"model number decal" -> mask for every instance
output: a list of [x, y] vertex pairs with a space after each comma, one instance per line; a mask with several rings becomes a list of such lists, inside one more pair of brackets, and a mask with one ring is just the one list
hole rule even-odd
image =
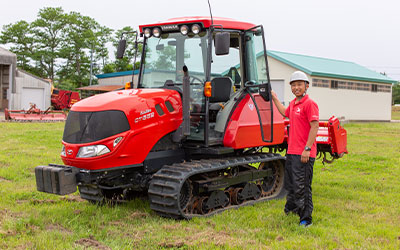
[[139, 117], [135, 118], [135, 123], [139, 123], [138, 122], [146, 120], [154, 117], [154, 112], [148, 113], [146, 111], [148, 110], [144, 111], [145, 112], [146, 112], [144, 115], [143, 116], [141, 111], [141, 115]]

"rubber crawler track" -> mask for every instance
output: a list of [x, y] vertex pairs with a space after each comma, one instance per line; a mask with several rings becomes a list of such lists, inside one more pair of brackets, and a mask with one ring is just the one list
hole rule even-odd
[[203, 173], [212, 172], [218, 170], [222, 170], [232, 166], [245, 165], [253, 163], [278, 161], [286, 158], [278, 154], [264, 154], [258, 154], [235, 157], [231, 157], [220, 159], [215, 159], [178, 163], [171, 165], [167, 165], [161, 168], [158, 172], [154, 174], [148, 191], [149, 200], [151, 209], [161, 216], [176, 219], [189, 219], [193, 217], [203, 217], [212, 215], [229, 209], [236, 208], [252, 204], [271, 199], [272, 197], [265, 197], [255, 200], [247, 201], [239, 205], [230, 205], [226, 207], [215, 210], [205, 215], [195, 214], [187, 214], [180, 209], [179, 201], [181, 188], [186, 180], [192, 176]]

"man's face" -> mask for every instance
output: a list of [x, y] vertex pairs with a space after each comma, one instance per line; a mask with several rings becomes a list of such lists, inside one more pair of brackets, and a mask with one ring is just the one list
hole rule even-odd
[[302, 97], [308, 88], [308, 84], [304, 81], [299, 80], [297, 81], [293, 81], [291, 84], [291, 89], [293, 94], [297, 97]]

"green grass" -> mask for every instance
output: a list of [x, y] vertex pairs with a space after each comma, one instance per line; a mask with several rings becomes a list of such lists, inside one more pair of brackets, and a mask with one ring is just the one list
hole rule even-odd
[[167, 248], [184, 249], [400, 249], [400, 123], [390, 123], [346, 124], [349, 154], [330, 165], [323, 166], [319, 161], [315, 164], [313, 184], [314, 214], [314, 225], [306, 229], [298, 227], [298, 218], [293, 215], [285, 216], [283, 212], [284, 200], [276, 200], [225, 212], [209, 218], [196, 218], [190, 221], [178, 221], [161, 218], [154, 214], [145, 200], [137, 199], [124, 205], [112, 206], [98, 206], [79, 199], [77, 194], [64, 197], [37, 192], [35, 188], [34, 166], [52, 163], [62, 163], [59, 157], [63, 127], [64, 123], [0, 123], [0, 249], [83, 249], [88, 246], [97, 249], [163, 249]]
[[392, 114], [391, 119], [394, 120], [400, 120], [400, 107], [394, 107], [393, 105], [392, 110]]

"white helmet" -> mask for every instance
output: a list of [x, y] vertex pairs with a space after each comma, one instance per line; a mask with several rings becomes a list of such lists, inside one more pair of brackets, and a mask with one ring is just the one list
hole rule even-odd
[[291, 76], [290, 80], [290, 84], [295, 81], [302, 80], [300, 81], [304, 81], [308, 83], [309, 83], [309, 80], [307, 76], [304, 72], [300, 71], [295, 71]]

